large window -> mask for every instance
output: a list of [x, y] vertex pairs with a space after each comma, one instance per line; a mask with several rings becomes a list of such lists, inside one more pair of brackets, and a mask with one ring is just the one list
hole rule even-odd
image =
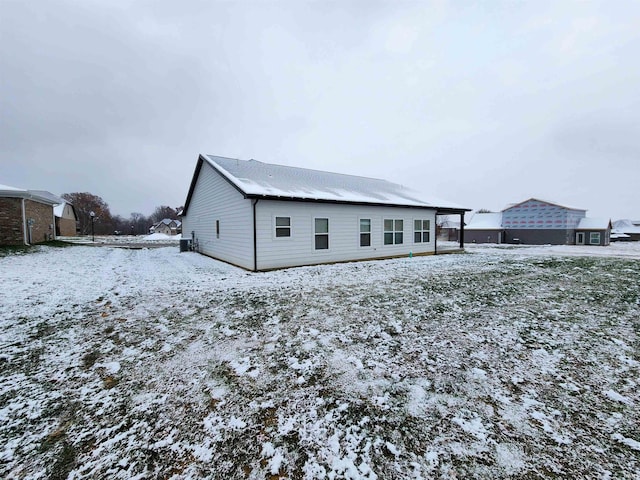
[[599, 245], [600, 243], [600, 233], [598, 232], [590, 232], [590, 244], [595, 245]]
[[275, 217], [275, 237], [291, 237], [291, 217]]
[[414, 220], [414, 243], [428, 243], [430, 240], [430, 220]]
[[403, 219], [384, 219], [384, 245], [403, 244]]
[[315, 249], [320, 250], [329, 249], [329, 222], [328, 218], [315, 218]]
[[360, 234], [360, 247], [366, 247], [371, 246], [371, 219], [360, 219], [360, 224], [359, 228]]

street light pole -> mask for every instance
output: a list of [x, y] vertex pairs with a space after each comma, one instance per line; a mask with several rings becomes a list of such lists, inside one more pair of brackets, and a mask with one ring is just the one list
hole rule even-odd
[[91, 211], [90, 212], [91, 221], [92, 233], [92, 242], [95, 242], [94, 228], [95, 212]]

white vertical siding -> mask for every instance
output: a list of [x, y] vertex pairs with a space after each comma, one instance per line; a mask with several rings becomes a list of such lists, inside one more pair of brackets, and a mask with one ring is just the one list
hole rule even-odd
[[[182, 238], [191, 238], [193, 231], [200, 252], [218, 259], [249, 269], [253, 269], [253, 216], [251, 200], [247, 199], [215, 171], [211, 166], [204, 162], [199, 173], [187, 213], [183, 218], [182, 231]], [[220, 234], [218, 239], [216, 233], [216, 220], [220, 223]]]
[[[384, 207], [302, 202], [260, 200], [256, 206], [257, 224], [258, 270], [293, 266], [395, 256], [433, 252], [435, 248], [435, 210], [397, 207]], [[403, 243], [399, 245], [383, 245], [383, 219], [403, 219]], [[329, 250], [314, 250], [314, 218], [329, 218]], [[430, 241], [426, 243], [414, 243], [414, 223], [417, 219], [430, 221]], [[359, 221], [362, 217], [371, 219], [371, 247], [360, 247]], [[275, 237], [275, 216], [291, 217], [291, 237]]]

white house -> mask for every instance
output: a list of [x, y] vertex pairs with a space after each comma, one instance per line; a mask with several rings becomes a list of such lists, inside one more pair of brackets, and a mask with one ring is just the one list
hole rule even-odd
[[181, 221], [166, 218], [150, 227], [150, 233], [162, 233], [168, 235], [175, 235], [180, 233]]
[[[420, 199], [419, 195], [399, 185], [382, 180], [264, 163], [254, 160], [248, 161], [201, 154], [198, 159], [182, 215], [182, 237], [191, 240], [195, 250], [211, 257], [254, 271], [315, 264], [436, 253], [435, 214], [459, 214], [462, 220], [467, 209], [443, 202], [433, 203]], [[460, 249], [464, 240], [462, 231]]]

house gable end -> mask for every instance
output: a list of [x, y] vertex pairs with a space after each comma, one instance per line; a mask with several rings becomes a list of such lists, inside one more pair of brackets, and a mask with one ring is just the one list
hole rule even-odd
[[181, 213], [181, 216], [186, 216], [189, 208], [197, 180], [203, 165], [205, 161], [212, 169], [247, 199], [246, 191], [245, 193], [241, 188], [228, 178], [226, 174], [222, 171], [214, 164], [206, 159], [203, 155], [199, 155], [199, 156], [192, 179], [185, 203], [184, 207]]

